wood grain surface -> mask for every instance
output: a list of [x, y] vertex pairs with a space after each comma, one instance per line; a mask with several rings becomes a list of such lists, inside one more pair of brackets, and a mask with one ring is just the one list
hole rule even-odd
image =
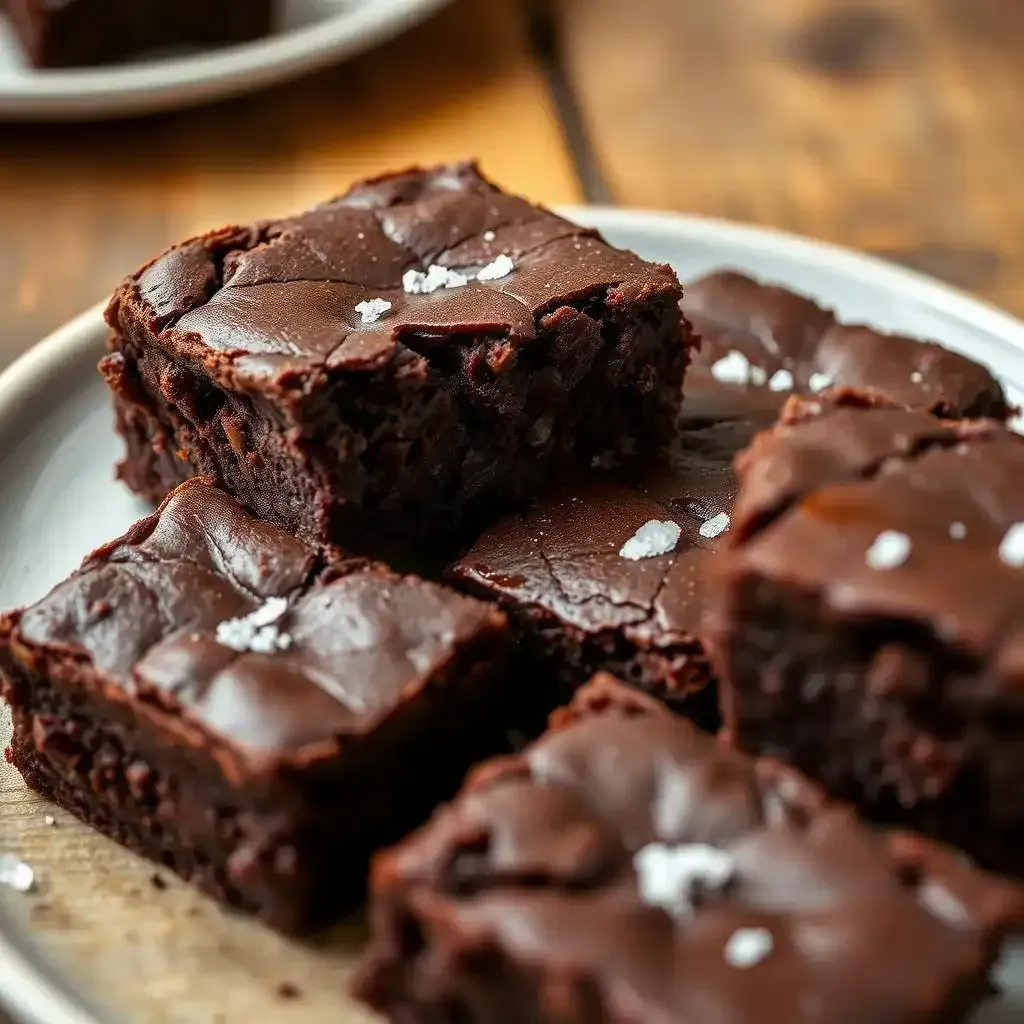
[[625, 11], [619, 0], [549, 0], [560, 23], [561, 50], [597, 159], [612, 196], [620, 203], [681, 210], [772, 225], [879, 253], [939, 276], [1024, 315], [1024, 192], [1020, 177], [1024, 151], [1024, 4], [998, 0], [633, 0]]
[[0, 366], [79, 311], [103, 298], [127, 272], [174, 241], [222, 224], [286, 213], [330, 197], [361, 176], [412, 164], [479, 156], [488, 172], [507, 186], [552, 203], [578, 199], [576, 180], [543, 76], [530, 51], [521, 10], [515, 0], [461, 0], [425, 25], [365, 57], [292, 85], [212, 107], [155, 118], [90, 125], [0, 125]]

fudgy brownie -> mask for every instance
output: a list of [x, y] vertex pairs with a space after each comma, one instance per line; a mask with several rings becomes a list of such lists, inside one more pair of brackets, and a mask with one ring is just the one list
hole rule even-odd
[[1005, 931], [1022, 920], [1021, 889], [973, 869], [952, 852], [909, 834], [880, 834], [861, 824], [846, 806], [829, 803], [813, 783], [777, 762], [750, 759], [607, 678], [582, 691], [576, 707], [525, 753], [481, 766], [458, 797], [419, 832], [375, 861], [371, 886], [372, 943], [355, 981], [357, 995], [396, 1022], [655, 1024], [670, 1021], [730, 1024], [956, 1024], [990, 993], [988, 977]]
[[722, 687], [726, 730], [745, 750], [784, 758], [877, 820], [900, 822], [960, 847], [987, 868], [1024, 875], [1024, 630], [1024, 439], [991, 421], [939, 421], [923, 413], [883, 407], [864, 408], [794, 399], [776, 430], [760, 436], [737, 463], [741, 484], [730, 531], [713, 567], [705, 632]]
[[502, 673], [507, 634], [504, 618], [490, 606], [414, 577], [401, 577], [367, 561], [328, 559], [276, 527], [253, 519], [225, 494], [194, 479], [173, 492], [158, 511], [88, 557], [80, 569], [34, 606], [0, 618], [0, 667], [14, 722], [13, 760], [30, 786], [134, 851], [164, 864], [214, 896], [251, 912], [283, 932], [302, 933], [329, 922], [360, 896], [369, 852], [402, 836], [456, 789], [472, 761], [501, 749], [507, 696]]
[[218, 45], [245, 42], [269, 34], [278, 0], [100, 0], [2, 0], [0, 13], [6, 10], [31, 65], [38, 68], [97, 64], [118, 60], [141, 51], [185, 43]]
[[671, 431], [691, 338], [678, 306], [682, 291], [672, 270], [610, 247], [596, 234], [497, 189], [468, 164], [397, 174], [357, 186], [343, 197], [295, 218], [211, 234], [176, 247], [122, 284], [107, 312], [115, 336], [103, 369], [116, 395], [118, 426], [129, 449], [119, 474], [136, 493], [155, 501], [188, 475], [209, 474], [256, 512], [312, 542], [360, 535], [409, 538], [453, 531], [461, 522], [532, 494], [571, 465], [625, 461]]
[[980, 417], [1005, 418], [1010, 412], [1001, 386], [985, 367], [936, 343], [878, 331], [868, 326], [840, 324], [831, 312], [810, 299], [781, 287], [764, 284], [735, 271], [720, 271], [686, 286], [684, 308], [702, 342], [699, 353], [694, 356], [684, 414], [690, 421], [714, 420], [739, 388], [753, 393], [744, 400], [779, 410], [791, 393], [816, 393], [833, 386], [872, 393], [898, 405], [925, 410], [944, 417]]
[[[544, 697], [529, 702], [529, 709], [551, 711], [600, 669], [610, 671], [690, 716], [704, 728], [715, 730], [719, 722], [717, 694], [700, 635], [706, 562], [728, 526], [736, 485], [731, 459], [775, 419], [755, 402], [744, 417], [736, 400], [729, 411], [734, 418], [678, 434], [667, 455], [648, 468], [628, 475], [594, 475], [553, 490], [487, 530], [448, 573], [452, 585], [497, 602], [508, 612], [515, 640], [517, 675], [531, 682]], [[542, 719], [522, 726], [534, 735], [544, 723]]]

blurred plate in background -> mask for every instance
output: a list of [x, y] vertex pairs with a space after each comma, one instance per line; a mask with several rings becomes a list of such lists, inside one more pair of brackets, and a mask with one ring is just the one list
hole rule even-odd
[[33, 71], [26, 67], [8, 25], [0, 16], [0, 119], [97, 119], [147, 113], [192, 105], [244, 93], [306, 73], [372, 48], [445, 6], [450, 0], [285, 0], [281, 28], [268, 38], [248, 44], [160, 58], [151, 57], [118, 64], [57, 71]]

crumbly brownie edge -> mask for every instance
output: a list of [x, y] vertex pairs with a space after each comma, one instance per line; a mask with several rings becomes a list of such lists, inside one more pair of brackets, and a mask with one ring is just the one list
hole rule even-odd
[[[372, 534], [403, 536], [415, 522], [420, 533], [446, 532], [534, 494], [551, 476], [572, 465], [596, 463], [606, 466], [630, 461], [671, 432], [692, 337], [672, 294], [637, 309], [611, 309], [605, 301], [588, 303], [588, 313], [571, 307], [555, 327], [541, 327], [540, 337], [517, 352], [524, 371], [515, 373], [516, 393], [509, 395], [518, 414], [482, 413], [479, 404], [452, 385], [464, 371], [487, 373], [487, 351], [506, 342], [486, 336], [468, 339], [455, 349], [461, 362], [445, 367], [422, 364], [417, 373], [392, 369], [359, 375], [330, 375], [308, 395], [291, 394], [283, 411], [272, 408], [265, 398], [246, 395], [221, 385], [197, 362], [176, 358], [155, 339], [130, 338], [116, 330], [101, 368], [114, 393], [118, 426], [128, 448], [118, 473], [133, 491], [150, 501], [160, 501], [168, 489], [191, 475], [208, 475], [252, 509], [313, 543]], [[580, 345], [590, 349], [591, 369], [573, 380]], [[550, 402], [551, 380], [562, 380], [558, 402]]]
[[656, 698], [675, 713], [687, 716], [704, 731], [715, 732], [720, 727], [717, 687], [708, 656], [699, 641], [641, 645], [627, 636], [621, 628], [587, 632], [566, 622], [544, 608], [502, 598], [488, 588], [449, 572], [446, 577], [449, 584], [481, 599], [496, 602], [508, 616], [517, 677], [530, 680], [536, 695], [533, 717], [517, 720], [512, 727], [533, 739], [543, 731], [549, 714], [573, 699], [575, 693], [598, 673], [607, 672], [635, 687], [639, 693]]
[[[499, 619], [460, 647], [446, 666], [367, 736], [340, 739], [336, 755], [231, 785], [217, 765], [217, 753], [208, 744], [188, 745], [172, 735], [164, 712], [132, 701], [84, 662], [58, 656], [39, 657], [35, 671], [26, 669], [10, 648], [17, 615], [0, 620], [0, 683], [14, 720], [11, 756], [28, 785], [128, 849], [172, 870], [216, 899], [256, 915], [268, 925], [287, 934], [304, 935], [334, 922], [362, 899], [368, 857], [422, 823], [439, 802], [453, 795], [471, 764], [506, 748], [504, 724], [510, 697], [504, 670], [506, 633]], [[409, 779], [424, 781], [410, 788]]]

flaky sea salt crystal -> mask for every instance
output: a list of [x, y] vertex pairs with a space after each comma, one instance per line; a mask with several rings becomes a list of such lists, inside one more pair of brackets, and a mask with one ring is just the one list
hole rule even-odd
[[712, 365], [711, 370], [712, 377], [720, 383], [747, 384], [751, 381], [751, 366], [748, 360], [741, 352], [731, 351], [728, 355], [717, 361]]
[[430, 294], [443, 288], [450, 288], [463, 287], [471, 282], [468, 276], [458, 271], [435, 264], [430, 266], [426, 272], [410, 270], [403, 275], [403, 289], [410, 294]]
[[496, 234], [493, 230], [489, 230], [484, 233], [482, 237], [485, 242], [490, 243], [494, 242], [496, 238]]
[[779, 369], [771, 378], [768, 383], [769, 389], [774, 392], [781, 392], [793, 390], [794, 385], [794, 379], [792, 373], [785, 369]]
[[754, 967], [764, 961], [774, 950], [774, 941], [771, 932], [764, 927], [738, 929], [730, 938], [724, 950], [725, 961], [731, 966], [742, 969]]
[[999, 549], [999, 558], [1004, 564], [1014, 567], [1024, 566], [1024, 522], [1018, 522], [1011, 526], [1002, 539]]
[[812, 392], [818, 393], [830, 387], [832, 383], [831, 379], [827, 374], [819, 373], [810, 374], [808, 385]]
[[288, 610], [288, 601], [283, 598], [270, 598], [263, 605], [244, 617], [228, 620], [219, 624], [216, 631], [216, 639], [218, 643], [238, 652], [270, 653], [291, 647], [292, 638], [278, 629], [277, 624]]
[[502, 279], [512, 273], [515, 268], [513, 260], [506, 254], [502, 254], [489, 264], [480, 270], [475, 279], [480, 282], [488, 282]]
[[911, 552], [911, 540], [906, 534], [895, 531], [883, 531], [875, 539], [865, 556], [867, 564], [872, 569], [882, 571], [898, 568], [906, 562]]
[[377, 322], [385, 313], [392, 309], [392, 303], [382, 298], [375, 298], [358, 303], [355, 308], [356, 312], [360, 314], [362, 324], [367, 325]]
[[676, 915], [687, 916], [693, 911], [694, 903], [705, 895], [712, 895], [723, 891], [734, 877], [736, 866], [732, 857], [726, 852], [705, 844], [684, 844], [672, 847], [659, 843], [653, 843], [644, 847], [635, 855], [633, 863], [636, 871], [640, 896], [649, 905], [664, 909]]
[[34, 870], [27, 863], [13, 853], [1, 853], [0, 858], [0, 885], [4, 885], [21, 893], [28, 893], [33, 889], [35, 882]]
[[47, 826], [51, 826], [51, 827], [55, 825], [55, 819], [53, 815], [48, 814], [44, 816], [44, 822]]
[[638, 560], [667, 554], [674, 550], [681, 534], [681, 527], [675, 522], [651, 520], [639, 528], [636, 532], [623, 546], [619, 552], [620, 556], [628, 560]]
[[952, 539], [957, 540], [961, 540], [965, 538], [967, 534], [967, 529], [964, 523], [958, 521], [951, 523], [949, 529], [949, 534]]
[[915, 371], [910, 374], [910, 379], [912, 383], [918, 384], [922, 383], [923, 379], [923, 375], [920, 371]]
[[768, 377], [767, 373], [762, 367], [752, 364], [750, 366], [750, 383], [756, 386], [764, 386], [768, 381]]
[[730, 522], [730, 518], [729, 514], [723, 512], [703, 522], [699, 529], [700, 535], [707, 539], [713, 539], [719, 536], [729, 528]]

